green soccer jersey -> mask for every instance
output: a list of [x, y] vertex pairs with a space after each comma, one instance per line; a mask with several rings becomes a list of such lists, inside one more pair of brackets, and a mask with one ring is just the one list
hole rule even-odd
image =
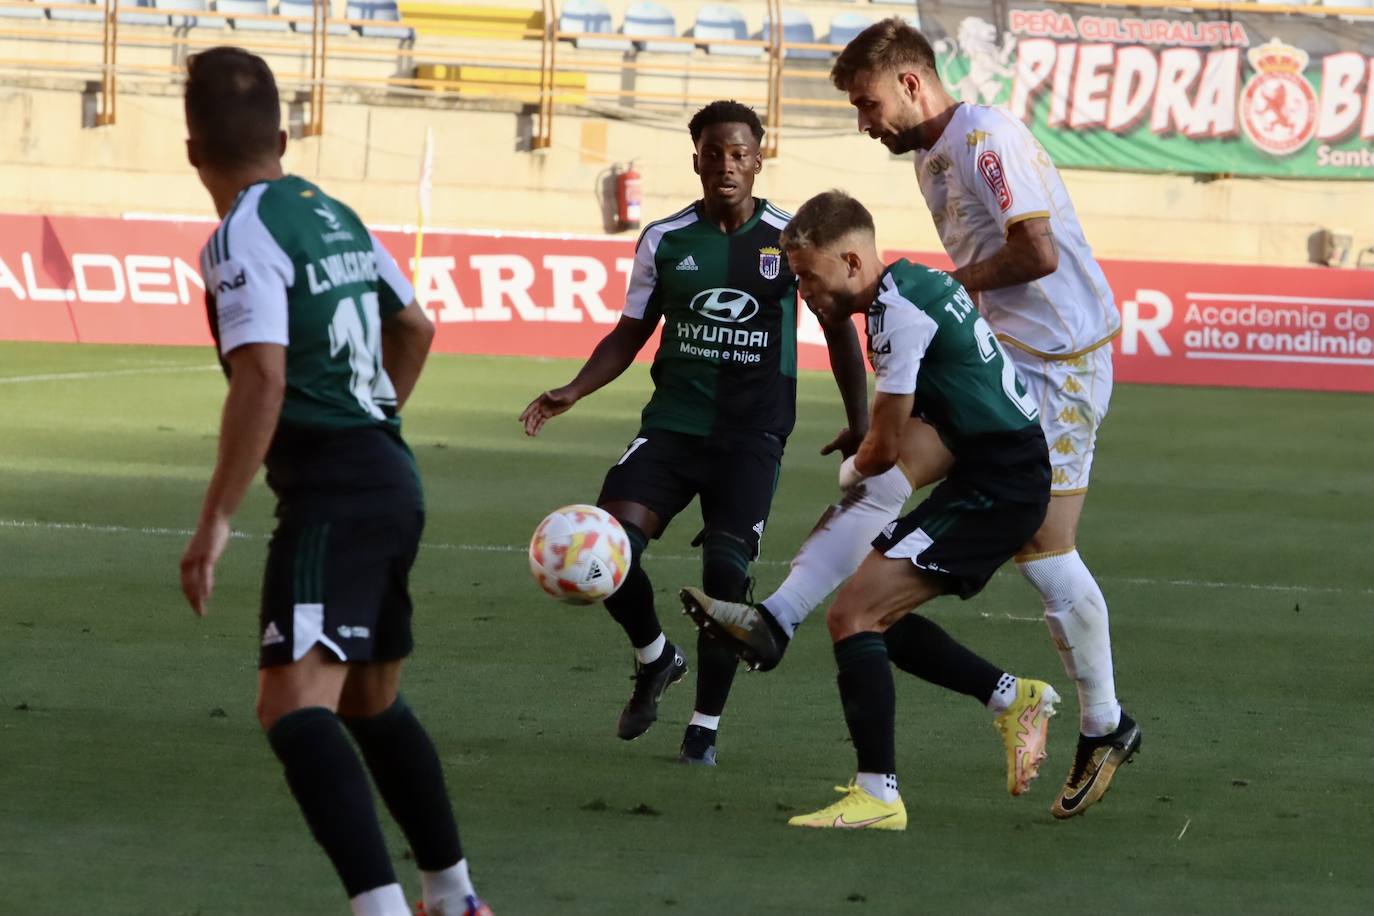
[[914, 414], [934, 426], [956, 459], [954, 474], [974, 474], [993, 495], [1037, 500], [1048, 494], [1049, 466], [1038, 410], [988, 323], [979, 315], [968, 292], [945, 272], [899, 260], [884, 270], [877, 298], [867, 313], [868, 352], [876, 376], [876, 391], [896, 395], [915, 394]]
[[296, 176], [255, 183], [243, 191], [201, 252], [201, 266], [206, 285], [208, 318], [222, 361], [234, 348], [253, 343], [277, 344], [286, 347], [286, 389], [279, 425], [267, 458], [268, 481], [284, 504], [308, 501], [332, 505], [341, 512], [390, 503], [401, 508], [419, 500], [418, 480], [410, 454], [400, 437], [395, 391], [381, 364], [381, 321], [413, 300], [413, 290], [395, 262], [351, 209]]
[[796, 283], [778, 239], [790, 215], [757, 198], [753, 217], [729, 235], [706, 216], [700, 201], [646, 228], [638, 243], [623, 315], [665, 324], [653, 365], [654, 393], [643, 411], [642, 426], [702, 436], [736, 432], [765, 432], [785, 440], [794, 426], [796, 390]]

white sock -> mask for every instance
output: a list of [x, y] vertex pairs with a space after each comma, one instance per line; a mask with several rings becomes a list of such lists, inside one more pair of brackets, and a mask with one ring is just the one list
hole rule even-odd
[[1082, 735], [1099, 736], [1113, 732], [1119, 725], [1120, 710], [1115, 691], [1107, 605], [1101, 591], [1075, 549], [1066, 553], [1017, 564], [1022, 573], [1042, 595], [1046, 622], [1067, 674], [1075, 681], [1079, 699]]
[[792, 562], [789, 575], [779, 588], [763, 602], [789, 636], [826, 597], [855, 572], [871, 550], [871, 543], [887, 524], [899, 516], [903, 505], [912, 492], [910, 483], [900, 468], [895, 466], [885, 473], [863, 481], [861, 494], [831, 506], [801, 546]]
[[695, 711], [688, 726], [700, 726], [716, 732], [719, 726], [720, 715], [708, 715]]
[[999, 679], [998, 683], [987, 702], [986, 707], [995, 714], [999, 715], [1007, 710], [1015, 699], [1017, 692], [1018, 678], [1007, 673], [1003, 673]]
[[858, 772], [855, 778], [856, 784], [865, 791], [885, 803], [891, 803], [899, 799], [896, 774], [886, 774]]
[[465, 858], [460, 860], [455, 865], [438, 872], [421, 871], [422, 891], [426, 909], [433, 913], [462, 913], [461, 905], [445, 906], [450, 902], [462, 905], [467, 897], [477, 895], [469, 875], [468, 866]]
[[350, 899], [350, 906], [354, 916], [410, 916], [411, 911], [401, 887], [398, 883], [392, 883], [362, 893]]
[[642, 664], [649, 664], [659, 659], [666, 647], [666, 636], [661, 632], [658, 637], [650, 644], [641, 648], [635, 648], [635, 654], [638, 661]]

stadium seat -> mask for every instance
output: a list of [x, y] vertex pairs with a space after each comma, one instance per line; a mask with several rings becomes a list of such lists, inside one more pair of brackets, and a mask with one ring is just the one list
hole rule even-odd
[[[699, 39], [747, 40], [749, 36], [747, 25], [743, 16], [737, 9], [719, 4], [703, 6], [698, 12], [692, 36]], [[711, 43], [706, 45], [706, 49], [709, 54], [756, 57], [763, 53], [762, 48], [736, 45]]]
[[[671, 11], [662, 5], [651, 0], [639, 0], [627, 7], [622, 25], [622, 33], [633, 39], [659, 37], [678, 37], [676, 21]], [[658, 42], [650, 40], [635, 40], [635, 46], [642, 51], [691, 54], [694, 46], [685, 42]]]
[[153, 0], [118, 0], [119, 11], [117, 17], [119, 24], [124, 25], [138, 25], [165, 26], [169, 24], [169, 16], [165, 14], [159, 14], [143, 12], [125, 12], [126, 9], [153, 9]]
[[229, 23], [236, 29], [252, 31], [289, 31], [289, 24], [278, 19], [245, 19], [235, 15], [271, 16], [272, 12], [269, 8], [267, 0], [216, 0], [216, 12], [227, 15]]
[[[295, 21], [290, 24], [297, 33], [312, 34], [315, 26], [312, 20], [314, 7], [312, 0], [280, 0], [278, 14], [282, 16], [304, 21]], [[328, 35], [347, 35], [352, 31], [346, 24], [330, 22], [326, 24], [326, 30]]]
[[9, 7], [0, 5], [0, 18], [41, 19], [45, 17], [44, 8], [33, 2], [27, 2], [22, 6]]
[[[566, 0], [560, 11], [558, 28], [560, 32], [614, 34], [611, 12], [600, 0]], [[574, 38], [573, 42], [575, 47], [586, 49], [627, 51], [632, 49], [632, 45], [628, 40], [615, 38]]]
[[830, 23], [830, 31], [827, 41], [833, 45], [846, 45], [868, 26], [873, 24], [873, 20], [856, 13], [842, 12], [833, 16]]
[[[817, 41], [813, 25], [808, 17], [800, 11], [785, 9], [782, 12], [782, 34], [784, 42], [783, 54], [785, 58], [798, 59], [829, 59], [832, 53], [822, 50], [816, 49], [795, 49], [787, 46], [793, 43], [813, 43]], [[761, 34], [762, 39], [766, 41], [771, 40], [771, 21], [765, 21]]]
[[[353, 19], [375, 20], [379, 22], [399, 22], [401, 18], [399, 9], [395, 0], [349, 0], [346, 9], [346, 18]], [[414, 39], [414, 30], [407, 26], [389, 25], [364, 25], [359, 27], [360, 32], [364, 37], [401, 40], [405, 41]]]
[[178, 28], [188, 28], [192, 27], [222, 29], [228, 27], [224, 17], [210, 12], [209, 0], [153, 0], [153, 5], [156, 9], [170, 13], [171, 26]]
[[86, 6], [90, 9], [62, 9], [54, 8], [49, 11], [49, 15], [53, 20], [66, 21], [100, 21], [104, 19], [103, 3], [98, 3], [94, 0], [64, 0], [62, 1]]

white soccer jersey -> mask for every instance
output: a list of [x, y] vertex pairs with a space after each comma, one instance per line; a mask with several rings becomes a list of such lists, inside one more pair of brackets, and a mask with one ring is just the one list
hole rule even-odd
[[1120, 329], [1120, 320], [1109, 285], [1086, 240], [1066, 189], [1049, 156], [1024, 124], [1001, 109], [964, 103], [957, 108], [945, 131], [930, 150], [916, 152], [917, 178], [944, 247], [958, 268], [986, 259], [1005, 244], [1007, 230], [1017, 222], [1038, 217], [1048, 218], [1059, 252], [1058, 269], [1052, 274], [1027, 284], [979, 292], [979, 310], [1004, 342], [1047, 358], [1063, 358], [1094, 349], [1112, 338]]

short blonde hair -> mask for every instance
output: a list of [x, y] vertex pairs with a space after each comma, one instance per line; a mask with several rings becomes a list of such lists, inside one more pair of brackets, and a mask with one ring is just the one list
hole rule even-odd
[[840, 190], [830, 190], [812, 197], [801, 206], [780, 235], [780, 244], [787, 249], [825, 248], [854, 232], [865, 232], [871, 236], [876, 232], [872, 215], [859, 201]]

